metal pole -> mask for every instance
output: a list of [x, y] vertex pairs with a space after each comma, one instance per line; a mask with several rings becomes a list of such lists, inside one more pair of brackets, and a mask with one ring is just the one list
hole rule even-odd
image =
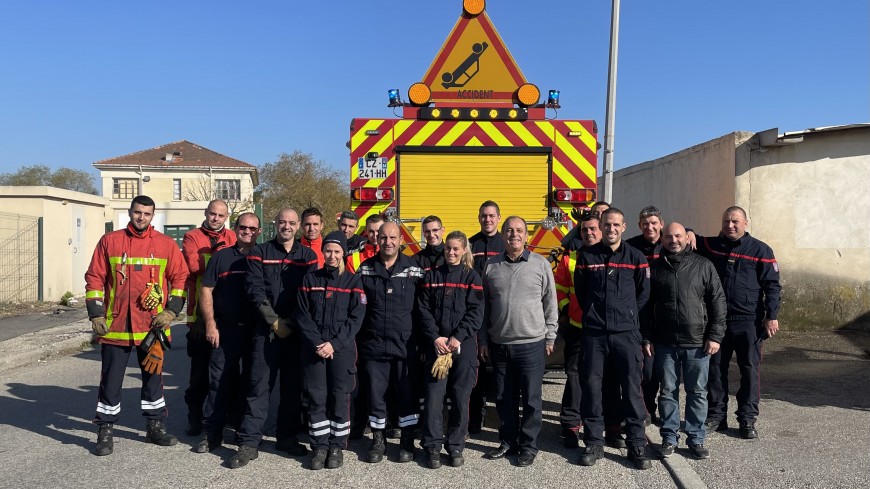
[[38, 247], [38, 262], [37, 266], [38, 268], [37, 272], [38, 276], [37, 287], [37, 300], [41, 302], [44, 300], [43, 286], [44, 286], [44, 217], [39, 217], [37, 221]]
[[613, 148], [617, 71], [620, 0], [612, 0], [612, 10], [609, 63], [606, 107], [605, 126], [604, 167], [604, 178], [605, 182], [604, 195], [604, 200], [609, 203], [613, 202], [612, 186], [613, 182]]

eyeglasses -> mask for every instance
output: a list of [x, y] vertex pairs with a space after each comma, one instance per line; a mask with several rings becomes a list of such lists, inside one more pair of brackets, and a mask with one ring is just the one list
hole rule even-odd
[[260, 228], [256, 226], [245, 226], [239, 225], [238, 228], [241, 231], [245, 231], [256, 232]]
[[423, 230], [424, 234], [433, 234], [439, 232], [437, 231], [441, 231], [442, 228], [436, 228], [438, 229], [433, 229]]

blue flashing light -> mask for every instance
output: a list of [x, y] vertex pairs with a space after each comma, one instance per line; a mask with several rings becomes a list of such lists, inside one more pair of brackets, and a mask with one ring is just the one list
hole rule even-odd
[[399, 89], [389, 89], [388, 92], [389, 102], [388, 107], [398, 107], [403, 105], [400, 96]]
[[552, 106], [557, 106], [559, 105], [559, 101], [560, 91], [558, 90], [549, 90], [547, 105]]

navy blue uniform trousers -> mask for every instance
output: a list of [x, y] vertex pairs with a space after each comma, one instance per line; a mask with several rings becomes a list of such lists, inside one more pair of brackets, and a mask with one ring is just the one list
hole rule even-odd
[[[468, 431], [470, 397], [477, 380], [478, 362], [477, 357], [476, 338], [470, 338], [461, 343], [460, 354], [453, 354], [453, 363], [447, 378], [438, 380], [431, 375], [431, 369], [438, 355], [432, 346], [427, 353], [424, 373], [426, 380], [426, 387], [423, 415], [424, 423], [422, 437], [422, 446], [427, 449], [440, 451], [443, 445], [449, 452], [455, 450], [463, 451], [465, 444], [465, 436]], [[450, 407], [448, 417], [446, 443], [444, 434], [442, 414], [446, 398], [450, 401]]]
[[101, 344], [102, 365], [97, 408], [94, 422], [99, 425], [117, 422], [120, 417], [122, 386], [130, 354], [135, 348], [142, 378], [142, 385], [140, 397], [142, 415], [149, 419], [165, 419], [168, 413], [164, 399], [162, 375], [158, 374], [150, 374], [142, 369], [141, 362], [146, 355], [140, 349], [132, 346], [122, 346], [106, 344]]
[[219, 335], [219, 347], [211, 348], [209, 362], [209, 389], [203, 412], [203, 427], [211, 433], [220, 433], [227, 422], [227, 417], [230, 412], [233, 418], [228, 421], [238, 429], [245, 410], [251, 367], [251, 350], [253, 333], [249, 325], [218, 325]]
[[626, 424], [627, 444], [631, 446], [644, 446], [646, 442], [643, 424], [646, 412], [641, 390], [642, 372], [642, 363], [641, 336], [638, 330], [612, 333], [584, 328], [581, 332], [582, 353], [580, 363], [582, 396], [581, 409], [584, 427], [584, 441], [587, 446], [604, 446], [605, 417], [602, 391], [606, 365], [610, 384], [619, 386], [622, 392], [620, 410]]
[[306, 352], [303, 356], [303, 392], [308, 411], [308, 422], [310, 445], [313, 451], [319, 448], [346, 448], [350, 429], [350, 397], [356, 382], [356, 352], [355, 343], [333, 353], [333, 359], [325, 359], [313, 352]]
[[210, 367], [211, 345], [204, 339], [193, 339], [189, 330], [186, 334], [186, 352], [190, 360], [189, 382], [184, 394], [184, 398], [188, 409], [188, 420], [192, 423], [202, 422], [204, 415], [204, 404], [208, 396], [210, 387]]
[[760, 367], [762, 356], [762, 344], [764, 337], [761, 321], [747, 320], [728, 320], [725, 335], [718, 352], [711, 356], [708, 383], [708, 408], [707, 421], [720, 421], [726, 418], [729, 391], [728, 380], [728, 372], [732, 356], [736, 356], [737, 363], [740, 374], [740, 386], [736, 394], [737, 407], [736, 414], [738, 421], [755, 421], [759, 413], [760, 391]]
[[277, 441], [292, 440], [301, 429], [301, 400], [302, 378], [299, 340], [292, 335], [285, 339], [271, 339], [266, 328], [261, 326], [254, 337], [251, 353], [251, 373], [247, 398], [247, 410], [238, 433], [239, 445], [258, 446], [262, 438], [262, 430], [268, 415], [270, 396], [277, 380], [280, 379], [279, 387], [280, 399], [278, 410], [276, 436]]

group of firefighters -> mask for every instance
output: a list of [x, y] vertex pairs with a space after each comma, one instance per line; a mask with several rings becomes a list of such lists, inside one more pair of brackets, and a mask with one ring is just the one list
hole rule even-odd
[[705, 432], [727, 429], [728, 365], [735, 355], [741, 374], [736, 413], [742, 438], [757, 437], [761, 341], [777, 333], [780, 285], [772, 249], [746, 232], [747, 213], [737, 206], [726, 209], [718, 237], [700, 237], [676, 222], [666, 226], [658, 209], [647, 206], [639, 215], [640, 236], [623, 241], [626, 225], [624, 213], [602, 202], [595, 204], [563, 242], [564, 253], [553, 274], [544, 258], [527, 250], [527, 225], [519, 215], [502, 219], [497, 203], [488, 200], [479, 207], [480, 232], [469, 238], [459, 230], [447, 234], [439, 217], [430, 215], [421, 222], [426, 247], [413, 257], [405, 255], [399, 225], [374, 214], [365, 219], [364, 237], [355, 234], [360, 219], [348, 210], [337, 217], [338, 230], [323, 236], [323, 216], [318, 209], [282, 209], [275, 217], [276, 236], [256, 245], [262, 227], [258, 215], [243, 212], [229, 229], [226, 202], [210, 201], [202, 226], [185, 234], [181, 247], [151, 226], [156, 203], [145, 195], [131, 201], [128, 226], [101, 237], [86, 274], [88, 314], [101, 345], [102, 368], [95, 422], [98, 427], [95, 455], [113, 453], [113, 424], [120, 418], [122, 381], [129, 356], [135, 350], [142, 373], [141, 409], [146, 421], [146, 441], [165, 447], [178, 441], [166, 431], [162, 373], [165, 350], [171, 347], [170, 325], [180, 314], [187, 298], [187, 351], [191, 364], [186, 398], [189, 436], [198, 437], [193, 451], [207, 454], [223, 445], [225, 425], [234, 427], [238, 450], [226, 463], [232, 469], [256, 460], [275, 382], [280, 390], [275, 448], [298, 457], [309, 453], [296, 436], [306, 428], [311, 452], [307, 464], [312, 470], [341, 467], [348, 438], [370, 431], [372, 440], [364, 459], [375, 464], [385, 457], [387, 433], [399, 431], [398, 463], [413, 461], [418, 438], [430, 468], [440, 468], [444, 448], [453, 467], [463, 466], [466, 438], [481, 431], [486, 410], [486, 361], [493, 365], [501, 445], [483, 455], [492, 460], [515, 454], [517, 466], [531, 466], [537, 453], [544, 365], [559, 332], [565, 343], [566, 382], [560, 418], [565, 447], [576, 448], [585, 441], [579, 464], [591, 466], [602, 456], [604, 444], [625, 449], [635, 468], [650, 468], [643, 425], [661, 420], [660, 456], [671, 456], [679, 441], [679, 380], [686, 390], [685, 429], [690, 455], [708, 459]]

